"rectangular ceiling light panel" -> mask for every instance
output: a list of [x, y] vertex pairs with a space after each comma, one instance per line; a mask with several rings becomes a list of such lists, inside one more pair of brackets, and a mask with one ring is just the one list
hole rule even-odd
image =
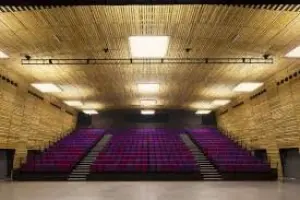
[[218, 106], [222, 106], [227, 104], [231, 101], [230, 100], [220, 99], [216, 100], [215, 100], [211, 103], [214, 105]]
[[195, 113], [196, 115], [200, 115], [207, 114], [211, 113], [211, 110], [197, 110]]
[[94, 115], [99, 113], [95, 110], [83, 110], [84, 113], [90, 115]]
[[38, 90], [44, 93], [48, 93], [61, 92], [62, 90], [62, 89], [54, 84], [50, 83], [32, 83], [31, 86], [32, 86]]
[[74, 100], [68, 100], [64, 101], [64, 103], [70, 106], [81, 106], [84, 104], [80, 101]]
[[141, 110], [141, 114], [144, 115], [154, 115], [155, 114], [155, 110]]
[[214, 109], [216, 106], [211, 103], [212, 102], [206, 101], [201, 101], [193, 103], [191, 105], [192, 108], [197, 109]]
[[166, 54], [168, 49], [169, 41], [169, 37], [167, 36], [130, 36], [129, 39], [130, 50], [132, 58], [163, 58]]
[[155, 106], [157, 103], [158, 102], [154, 99], [141, 99], [140, 102], [141, 106]]
[[297, 47], [293, 49], [285, 55], [286, 57], [293, 58], [300, 58], [300, 46]]
[[238, 92], [251, 92], [255, 90], [263, 85], [263, 83], [253, 82], [243, 82], [245, 83], [241, 83], [236, 86], [233, 90], [233, 91]]
[[3, 52], [1, 50], [0, 53], [0, 59], [10, 58], [9, 57], [9, 56]]
[[159, 84], [155, 83], [142, 83], [138, 84], [138, 91], [141, 93], [157, 93], [159, 90]]

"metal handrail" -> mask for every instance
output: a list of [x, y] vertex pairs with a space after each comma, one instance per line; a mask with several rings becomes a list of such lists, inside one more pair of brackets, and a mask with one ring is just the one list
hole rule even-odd
[[[241, 146], [243, 148], [249, 151], [253, 151], [254, 150], [253, 145], [250, 145], [243, 141], [245, 140], [241, 139], [238, 137], [232, 134], [231, 135], [229, 131], [227, 130], [229, 129], [223, 129], [225, 128], [218, 127], [218, 128], [221, 132], [222, 133], [234, 142]], [[270, 153], [267, 154], [267, 158], [266, 162], [271, 166], [271, 158]], [[278, 161], [276, 164], [276, 169], [278, 169]]]

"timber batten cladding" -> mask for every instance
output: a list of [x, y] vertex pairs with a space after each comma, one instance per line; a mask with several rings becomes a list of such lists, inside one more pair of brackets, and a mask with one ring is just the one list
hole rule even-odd
[[[269, 158], [273, 167], [278, 167], [279, 169], [278, 173], [282, 177], [282, 172], [279, 151], [280, 148], [300, 148], [300, 74], [296, 76], [295, 72], [299, 72], [300, 67], [296, 65], [285, 69], [271, 77], [266, 82], [265, 87], [267, 91], [254, 98], [250, 99], [245, 96], [240, 98], [244, 98], [245, 103], [240, 107], [233, 109], [228, 106], [226, 106], [218, 111], [217, 116], [217, 121], [219, 126], [224, 130], [228, 131], [229, 134], [243, 141], [250, 149], [266, 149]], [[277, 84], [281, 80], [285, 80], [287, 76], [292, 78], [281, 84]], [[252, 94], [255, 94], [262, 89], [260, 89]]]
[[33, 92], [28, 92], [28, 83], [18, 75], [4, 70], [0, 70], [0, 74], [6, 74], [13, 77], [13, 80], [17, 80], [21, 83], [16, 87], [9, 82], [9, 83], [5, 80], [0, 79], [0, 149], [15, 149], [16, 151], [14, 165], [15, 168], [19, 166], [21, 162], [25, 161], [27, 150], [41, 150], [47, 147], [51, 143], [56, 141], [63, 136], [71, 132], [75, 127], [76, 119], [76, 115], [74, 116], [69, 114], [63, 110], [53, 107], [49, 102], [50, 96], [45, 94], [45, 99]]
[[[75, 127], [77, 111], [61, 105], [61, 100], [76, 99], [101, 102], [98, 108], [132, 108], [138, 104], [141, 96], [137, 91], [137, 83], [155, 81], [161, 85], [156, 99], [160, 104], [160, 108], [178, 108], [191, 109], [191, 104], [202, 100], [227, 99], [233, 100], [231, 104], [218, 110], [217, 115], [219, 126], [241, 139], [253, 148], [266, 148], [272, 163], [273, 167], [280, 166], [279, 147], [300, 147], [299, 124], [300, 120], [299, 71], [298, 60], [285, 58], [285, 54], [299, 44], [299, 34], [300, 26], [299, 5], [267, 5], [240, 5], [236, 6], [216, 5], [186, 5], [146, 6], [142, 5], [110, 6], [14, 7], [0, 7], [0, 47], [10, 55], [11, 59], [0, 60], [1, 69], [0, 90], [1, 99], [0, 132], [0, 147], [16, 149], [15, 167], [19, 165], [19, 161], [25, 157], [27, 149], [42, 149]], [[129, 63], [108, 63], [100, 67], [96, 65], [55, 65], [55, 59], [74, 59], [83, 58], [90, 64], [89, 58], [114, 59], [131, 57], [129, 48], [128, 37], [134, 35], [166, 35], [171, 37], [166, 57], [178, 59], [189, 58], [261, 58], [268, 53], [272, 62], [265, 64], [237, 64], [223, 63], [219, 64], [163, 63]], [[63, 92], [51, 95], [42, 95], [28, 87], [32, 82], [52, 82], [65, 88]], [[266, 82], [264, 86], [251, 94], [241, 95], [231, 91], [237, 84], [244, 81]], [[23, 66], [20, 61], [24, 58], [24, 52], [34, 59], [47, 60], [46, 65], [38, 65]]]

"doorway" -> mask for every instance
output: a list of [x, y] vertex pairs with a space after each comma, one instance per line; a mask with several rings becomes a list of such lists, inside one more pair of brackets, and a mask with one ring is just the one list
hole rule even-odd
[[285, 178], [296, 179], [300, 179], [300, 158], [299, 149], [297, 148], [288, 148], [286, 149], [280, 149], [281, 165], [282, 163], [283, 174]]
[[5, 180], [10, 179], [12, 170], [13, 168], [13, 162], [14, 158], [15, 150], [9, 149], [0, 149], [0, 180]]

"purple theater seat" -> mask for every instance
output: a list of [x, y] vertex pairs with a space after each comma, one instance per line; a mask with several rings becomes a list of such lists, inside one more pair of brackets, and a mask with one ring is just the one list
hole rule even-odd
[[204, 153], [209, 159], [213, 161], [220, 171], [227, 172], [265, 172], [270, 170], [270, 166], [268, 164], [264, 163], [260, 160], [251, 155], [251, 153], [240, 147], [235, 143], [221, 134], [215, 129], [209, 129], [205, 128], [205, 129], [192, 130], [190, 134], [194, 140], [198, 143], [198, 145], [202, 147]]
[[[104, 149], [104, 152], [99, 153], [98, 157], [91, 168], [91, 170], [99, 172], [99, 173], [107, 171], [107, 169], [103, 170], [97, 170], [94, 165], [106, 166], [108, 164], [117, 164], [118, 167], [108, 169], [117, 172], [119, 171], [136, 172], [161, 171], [166, 172], [179, 172], [188, 171], [190, 172], [199, 171], [196, 163], [192, 155], [181, 140], [178, 134], [174, 134], [174, 130], [170, 131], [166, 129], [131, 129], [126, 131], [116, 132], [112, 139]], [[195, 167], [182, 168], [182, 163], [183, 161]]]
[[104, 130], [92, 129], [86, 129], [82, 130], [79, 130], [67, 136], [56, 143], [56, 144], [52, 145], [47, 149], [40, 155], [36, 156], [30, 156], [25, 164], [20, 168], [21, 172], [70, 172], [75, 165], [95, 142], [99, 140], [103, 135]]

